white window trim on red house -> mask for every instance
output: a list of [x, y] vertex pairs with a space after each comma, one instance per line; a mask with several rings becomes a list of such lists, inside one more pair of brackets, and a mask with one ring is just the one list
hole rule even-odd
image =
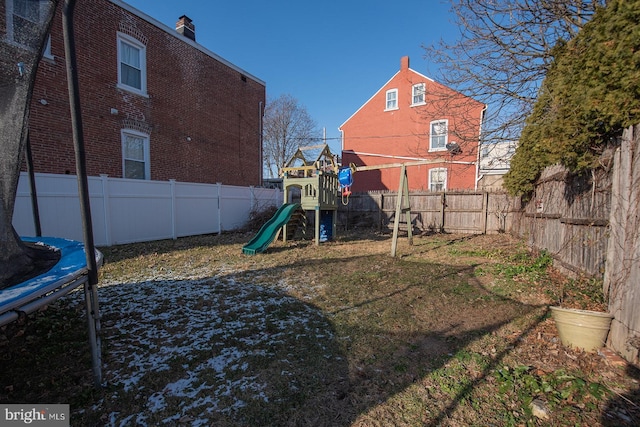
[[[445, 191], [447, 188], [447, 168], [432, 168], [434, 169], [429, 169], [429, 173], [428, 177], [429, 181], [429, 190], [434, 192], [441, 191]], [[439, 185], [442, 188], [438, 188]]]
[[[386, 91], [385, 102], [385, 110], [383, 111], [390, 111], [397, 110], [399, 109], [398, 104], [398, 89], [390, 89]], [[393, 94], [393, 98], [389, 96]]]
[[426, 105], [425, 96], [426, 90], [426, 86], [424, 82], [420, 83], [412, 85], [412, 107]]
[[[447, 150], [446, 146], [448, 142], [448, 119], [441, 119], [437, 120], [431, 121], [429, 127], [430, 131], [429, 140], [429, 152], [441, 151], [445, 151]], [[441, 123], [444, 123], [444, 132], [435, 132], [435, 126]], [[442, 137], [444, 138], [444, 142], [441, 145], [439, 142]], [[438, 142], [437, 146], [434, 146], [435, 139], [438, 138]]]

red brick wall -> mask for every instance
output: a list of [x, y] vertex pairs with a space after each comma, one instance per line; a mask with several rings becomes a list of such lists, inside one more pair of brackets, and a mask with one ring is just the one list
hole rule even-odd
[[[443, 159], [455, 162], [472, 163], [477, 161], [481, 115], [484, 105], [431, 80], [408, 68], [408, 57], [401, 59], [401, 70], [352, 116], [342, 125], [343, 137], [343, 150], [350, 150], [360, 154], [343, 153], [343, 164], [354, 163], [358, 166], [409, 162], [421, 159]], [[429, 170], [433, 168], [448, 168], [448, 189], [470, 189], [475, 188], [476, 164], [444, 163], [416, 166], [407, 169], [410, 190], [429, 189]], [[400, 168], [358, 172], [354, 176], [353, 191], [384, 190], [398, 190]], [[448, 119], [448, 142], [458, 142], [463, 152], [452, 157], [447, 151], [429, 152], [430, 138], [430, 121]], [[425, 105], [412, 106], [412, 86], [418, 83], [426, 83]], [[398, 109], [385, 112], [386, 94], [388, 89], [398, 89]], [[379, 155], [371, 156], [364, 153]]]
[[[106, 0], [93, 0], [89, 2], [77, 2], [75, 33], [88, 174], [122, 177], [121, 128], [144, 130], [150, 136], [150, 177], [154, 180], [174, 179], [185, 182], [221, 183], [232, 185], [260, 185], [262, 170], [260, 126], [265, 97], [265, 85], [187, 44], [182, 35], [178, 38]], [[42, 60], [38, 72], [31, 110], [30, 130], [35, 172], [76, 173], [70, 120], [60, 10], [52, 29], [51, 49], [54, 60]], [[147, 97], [118, 88], [117, 31], [134, 35], [146, 45]], [[46, 100], [45, 106], [39, 100]]]

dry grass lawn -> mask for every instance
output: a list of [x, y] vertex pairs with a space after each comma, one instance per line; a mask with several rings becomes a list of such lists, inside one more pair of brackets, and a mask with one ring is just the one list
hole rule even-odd
[[275, 242], [266, 253], [251, 256], [241, 255], [241, 247], [253, 236], [248, 233], [232, 233], [103, 248], [106, 261], [100, 275], [104, 385], [93, 388], [82, 296], [78, 291], [44, 311], [1, 330], [0, 403], [70, 403], [73, 426], [466, 426], [551, 425], [628, 426], [640, 424], [638, 369], [613, 365], [600, 355], [562, 347], [547, 308], [562, 298], [563, 303], [586, 308], [604, 308], [596, 280], [568, 280], [549, 268], [550, 256], [528, 252], [522, 243], [506, 235], [435, 235], [415, 237], [413, 246], [400, 239], [397, 258], [390, 258], [391, 236], [367, 231], [347, 233], [317, 247], [310, 241]]

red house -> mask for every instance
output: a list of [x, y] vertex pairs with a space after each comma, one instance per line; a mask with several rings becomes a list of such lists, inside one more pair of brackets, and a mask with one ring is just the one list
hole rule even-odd
[[[179, 18], [175, 28], [170, 28], [120, 0], [78, 1], [75, 13], [75, 36], [88, 175], [106, 174], [112, 177], [227, 184], [244, 186], [260, 185], [262, 176], [261, 127], [266, 91], [264, 82], [197, 43], [194, 23], [185, 15]], [[76, 174], [66, 78], [60, 1], [50, 34], [50, 43], [38, 69], [31, 107], [30, 134], [35, 172]], [[0, 37], [13, 44], [21, 45], [14, 29], [29, 22], [37, 22], [42, 18], [31, 0], [2, 0], [0, 4]]]
[[[439, 191], [455, 189], [475, 189], [481, 126], [486, 106], [409, 68], [409, 57], [402, 57], [400, 63], [400, 70], [348, 119], [340, 127], [342, 134], [342, 165], [353, 163], [357, 166], [368, 166], [421, 163], [407, 168], [409, 190], [424, 190]], [[381, 167], [373, 170], [359, 171], [354, 174], [353, 191], [398, 190], [400, 167]]]

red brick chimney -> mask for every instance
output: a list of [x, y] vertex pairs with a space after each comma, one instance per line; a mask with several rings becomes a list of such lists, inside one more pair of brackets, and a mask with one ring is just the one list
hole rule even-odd
[[177, 32], [194, 41], [195, 41], [195, 27], [191, 19], [184, 15], [179, 18], [176, 24], [176, 30]]
[[403, 56], [401, 59], [401, 70], [407, 70], [409, 67], [409, 56]]

